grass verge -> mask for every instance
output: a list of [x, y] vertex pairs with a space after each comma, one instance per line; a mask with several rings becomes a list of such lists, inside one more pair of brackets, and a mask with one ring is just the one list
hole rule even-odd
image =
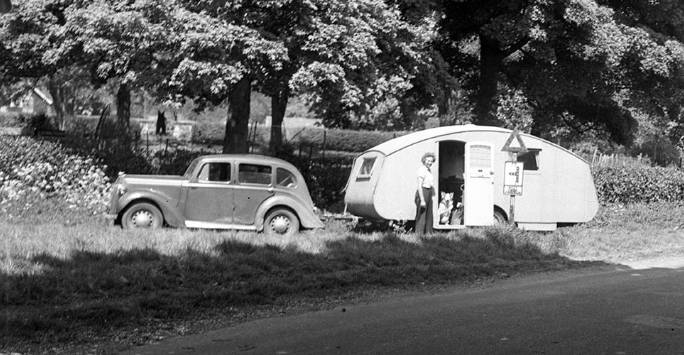
[[0, 223], [0, 236], [4, 251], [0, 258], [2, 311], [0, 315], [1, 351], [58, 352], [54, 344], [91, 344], [113, 342], [114, 346], [148, 341], [158, 335], [160, 328], [178, 334], [169, 325], [179, 320], [217, 315], [239, 316], [245, 310], [263, 307], [279, 308], [307, 300], [323, 300], [375, 289], [409, 289], [418, 285], [462, 284], [482, 279], [507, 277], [512, 274], [565, 269], [584, 265], [532, 244], [529, 233], [503, 228], [490, 228], [418, 238], [411, 234], [376, 233], [357, 233], [339, 225], [332, 225], [325, 231], [308, 232], [288, 239], [268, 237], [262, 234], [179, 230], [162, 230], [150, 232], [124, 232], [117, 228], [85, 224], [70, 226], [55, 224], [36, 225]]
[[660, 202], [659, 203], [622, 205], [618, 204], [603, 206], [596, 217], [588, 223], [570, 228], [564, 228], [545, 238], [529, 241], [543, 247], [557, 251], [562, 255], [577, 260], [598, 260], [613, 263], [659, 257], [684, 256], [684, 202]]

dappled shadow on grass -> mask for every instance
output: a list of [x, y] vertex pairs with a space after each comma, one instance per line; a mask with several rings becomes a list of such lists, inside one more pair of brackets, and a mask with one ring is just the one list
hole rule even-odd
[[485, 278], [505, 277], [510, 274], [578, 267], [583, 264], [552, 254], [545, 254], [533, 245], [516, 243], [506, 230], [493, 229], [485, 232], [485, 238], [473, 238], [463, 234], [431, 236], [410, 242], [390, 233], [371, 241], [353, 237], [328, 242], [326, 252], [315, 254], [303, 252], [294, 247], [259, 246], [233, 241], [220, 242], [211, 252], [199, 252], [189, 249], [177, 255], [164, 255], [153, 249], [144, 249], [105, 253], [76, 251], [66, 260], [46, 254], [35, 257], [30, 261], [45, 265], [43, 273], [34, 275], [2, 275], [1, 306], [6, 310], [0, 314], [2, 349], [12, 350], [19, 343], [47, 344], [66, 340], [84, 342], [91, 338], [103, 337], [124, 327], [138, 327], [186, 318], [201, 317], [202, 313], [229, 313], [235, 309], [257, 306], [282, 306], [294, 299], [320, 299], [366, 289], [409, 288], [419, 285], [459, 284]]

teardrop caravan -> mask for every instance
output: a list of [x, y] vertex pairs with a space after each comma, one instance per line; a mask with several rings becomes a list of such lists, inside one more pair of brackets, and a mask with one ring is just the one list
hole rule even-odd
[[[481, 226], [508, 221], [511, 195], [504, 192], [504, 164], [515, 157], [502, 149], [511, 136], [512, 130], [495, 127], [468, 125], [456, 125], [423, 130], [392, 139], [366, 151], [355, 159], [346, 188], [345, 203], [349, 212], [357, 216], [375, 220], [415, 220], [416, 211], [414, 200], [417, 184], [416, 176], [423, 155], [427, 152], [435, 153], [436, 160], [431, 169], [435, 183], [435, 196], [433, 200], [433, 227], [437, 229], [456, 229], [468, 226]], [[522, 193], [514, 199], [514, 220], [520, 229], [554, 231], [558, 225], [586, 222], [592, 219], [598, 211], [599, 204], [589, 164], [579, 156], [555, 144], [528, 134], [520, 133], [520, 137], [527, 150], [516, 157], [523, 167]], [[453, 202], [449, 217], [445, 219], [445, 207], [439, 214], [439, 205], [443, 198], [442, 194], [453, 194]], [[520, 144], [514, 140], [511, 145]]]

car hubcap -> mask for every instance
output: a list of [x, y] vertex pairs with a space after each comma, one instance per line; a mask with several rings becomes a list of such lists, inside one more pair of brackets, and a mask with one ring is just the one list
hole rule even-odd
[[278, 215], [271, 220], [270, 225], [271, 228], [274, 232], [282, 234], [286, 233], [289, 230], [290, 226], [290, 221], [287, 217], [282, 215]]
[[152, 226], [154, 218], [151, 212], [146, 210], [142, 210], [135, 212], [131, 219], [133, 225], [137, 228], [148, 228]]

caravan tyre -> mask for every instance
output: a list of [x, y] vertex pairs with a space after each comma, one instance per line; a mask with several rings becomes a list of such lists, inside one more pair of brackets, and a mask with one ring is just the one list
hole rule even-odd
[[495, 224], [499, 225], [508, 223], [507, 219], [503, 213], [495, 209], [493, 213], [494, 220]]

